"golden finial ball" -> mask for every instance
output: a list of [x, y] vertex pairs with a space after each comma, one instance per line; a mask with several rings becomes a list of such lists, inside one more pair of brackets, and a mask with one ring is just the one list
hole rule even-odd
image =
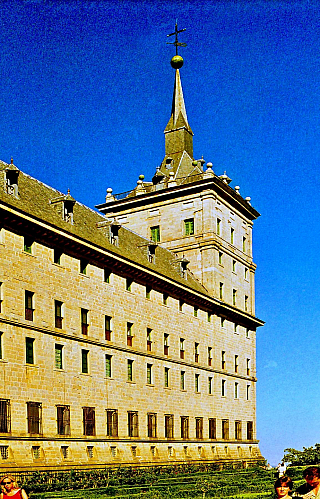
[[176, 69], [180, 69], [183, 65], [184, 62], [182, 57], [179, 55], [175, 55], [171, 60], [171, 64], [172, 68]]

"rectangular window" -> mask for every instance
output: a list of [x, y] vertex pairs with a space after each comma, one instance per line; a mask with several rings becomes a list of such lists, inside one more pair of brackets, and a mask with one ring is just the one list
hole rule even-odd
[[221, 368], [223, 369], [227, 368], [226, 367], [225, 352], [226, 351], [222, 351], [221, 354]]
[[60, 265], [61, 265], [61, 263], [62, 251], [57, 249], [54, 249], [54, 254], [53, 259], [55, 264]]
[[180, 338], [180, 358], [183, 359], [185, 358], [184, 341], [185, 341], [184, 338]]
[[41, 403], [31, 402], [27, 402], [27, 415], [28, 433], [33, 434], [40, 434], [42, 433], [41, 424], [41, 411], [42, 407]]
[[195, 419], [196, 423], [196, 438], [199, 439], [203, 439], [203, 418], [201, 417]]
[[129, 359], [127, 361], [127, 380], [129, 381], [133, 381], [133, 360]]
[[60, 405], [62, 406], [57, 406], [57, 431], [58, 435], [70, 435], [70, 407], [65, 405]]
[[147, 340], [147, 351], [151, 352], [152, 350], [152, 330], [151, 328], [147, 328], [147, 334], [146, 332]]
[[146, 286], [146, 298], [149, 299], [151, 298], [151, 294], [152, 288], [150, 286]]
[[235, 355], [234, 362], [234, 367], [235, 373], [238, 373], [238, 355]]
[[147, 384], [152, 384], [152, 364], [147, 364], [147, 371], [146, 375], [147, 380]]
[[194, 235], [194, 219], [186, 219], [188, 220], [184, 220], [184, 233], [186, 236], [193, 235]]
[[234, 324], [234, 333], [238, 334], [238, 324]]
[[194, 317], [198, 317], [198, 307], [194, 307]]
[[104, 282], [109, 283], [110, 283], [110, 281], [111, 273], [112, 273], [110, 269], [106, 268], [104, 268]]
[[199, 390], [199, 380], [200, 376], [199, 374], [195, 374], [195, 392], [197, 392], [198, 394]]
[[244, 277], [247, 281], [248, 277], [248, 269], [246, 268], [244, 268]]
[[243, 237], [242, 244], [242, 251], [245, 252], [246, 252], [246, 237]]
[[55, 327], [62, 329], [63, 317], [62, 311], [63, 303], [60, 301], [55, 300]]
[[169, 368], [165, 367], [164, 370], [164, 385], [165, 387], [169, 387]]
[[217, 219], [217, 222], [216, 227], [217, 235], [220, 235], [221, 231], [221, 221], [218, 217]]
[[30, 254], [32, 254], [32, 248], [34, 241], [33, 239], [27, 236], [25, 236], [24, 239], [24, 251]]
[[33, 305], [33, 301], [34, 293], [29, 291], [25, 291], [25, 319], [31, 321], [33, 321], [34, 309]]
[[222, 265], [222, 261], [223, 253], [221, 252], [219, 252], [218, 259], [219, 264]]
[[223, 300], [223, 284], [221, 281], [219, 284], [219, 294], [220, 300]]
[[106, 377], [112, 377], [112, 356], [107, 354], [105, 356], [105, 373]]
[[126, 281], [126, 290], [130, 292], [132, 291], [132, 286], [133, 280], [129, 278], [127, 278]]
[[253, 423], [252, 421], [248, 421], [247, 424], [247, 440], [253, 440]]
[[157, 415], [154, 413], [148, 413], [147, 416], [147, 421], [148, 437], [152, 438], [156, 438], [157, 436]]
[[83, 407], [83, 434], [86, 436], [95, 436], [95, 408], [93, 407]]
[[180, 421], [181, 419], [181, 438], [184, 439], [184, 440], [189, 438], [189, 417], [187, 416], [181, 416]]
[[132, 334], [133, 323], [127, 322], [127, 346], [128, 346], [132, 347], [133, 343], [133, 332]]
[[168, 295], [167, 293], [163, 293], [163, 304], [165, 305], [169, 304], [167, 303], [168, 301]]
[[168, 414], [170, 415], [165, 415], [165, 438], [169, 438], [170, 439], [174, 438], [174, 415], [172, 414]]
[[239, 398], [239, 384], [236, 382], [235, 381], [234, 388], [234, 398], [237, 399]]
[[0, 314], [2, 311], [2, 301], [3, 303], [2, 294], [2, 284], [4, 283], [0, 282]]
[[212, 379], [213, 379], [212, 377], [208, 377], [208, 394], [210, 394], [211, 396], [212, 392]]
[[10, 400], [6, 399], [0, 399], [0, 433], [10, 433], [11, 429], [11, 415]]
[[36, 459], [40, 459], [41, 453], [40, 446], [32, 446], [32, 453], [33, 459], [38, 460]]
[[231, 244], [234, 244], [234, 230], [235, 229], [231, 228], [230, 233], [230, 240]]
[[154, 226], [150, 228], [150, 237], [153, 242], [158, 243], [160, 242], [160, 226], [158, 225], [159, 226]]
[[89, 351], [84, 349], [82, 349], [81, 352], [81, 372], [85, 374], [88, 374], [88, 361]]
[[84, 275], [87, 275], [88, 267], [88, 261], [83, 259], [80, 259], [79, 266], [80, 264], [80, 273]]
[[185, 371], [181, 371], [180, 378], [180, 386], [181, 390], [185, 390]]
[[105, 315], [105, 340], [110, 341], [111, 341], [112, 331], [112, 317]]
[[169, 335], [168, 333], [164, 333], [164, 355], [168, 355], [169, 353]]
[[5, 460], [9, 458], [9, 446], [4, 445], [0, 445], [0, 455], [2, 460]]
[[114, 409], [107, 409], [106, 412], [106, 435], [110, 437], [118, 437], [118, 411]]
[[244, 308], [247, 313], [248, 310], [248, 297], [249, 296], [245, 295], [244, 302]]
[[195, 342], [195, 362], [198, 363], [199, 361], [199, 343]]
[[246, 390], [246, 400], [249, 400], [250, 398], [250, 385], [247, 385]]
[[183, 312], [183, 309], [184, 301], [180, 299], [179, 302], [179, 311], [182, 312]]
[[137, 437], [139, 436], [138, 425], [138, 412], [136, 411], [128, 411], [128, 436], [131, 437]]
[[207, 312], [207, 322], [211, 322], [211, 313], [209, 312]]
[[246, 360], [246, 370], [247, 376], [250, 376], [250, 360], [248, 357]]
[[90, 446], [92, 445], [88, 446], [87, 447], [87, 455], [89, 459], [92, 459], [94, 456], [94, 446]]
[[63, 459], [68, 459], [69, 453], [69, 447], [67, 446], [61, 446], [61, 452]]
[[216, 439], [216, 418], [209, 418], [209, 439]]
[[233, 306], [236, 306], [237, 292], [237, 290], [233, 289]]
[[34, 364], [34, 339], [32, 338], [26, 337], [25, 342], [26, 340], [26, 364]]
[[212, 366], [212, 347], [208, 347], [208, 366]]
[[229, 421], [227, 418], [226, 420], [222, 420], [222, 439], [225, 440], [229, 440]]
[[234, 259], [232, 262], [232, 270], [235, 274], [236, 270], [236, 262]]
[[221, 327], [224, 328], [225, 326], [225, 318], [221, 317]]
[[81, 331], [83, 335], [87, 335], [88, 333], [89, 324], [88, 323], [88, 315], [89, 311], [86, 309], [81, 308]]
[[247, 327], [246, 330], [246, 338], [249, 338], [250, 337], [249, 333], [249, 329]]
[[223, 398], [226, 394], [226, 381], [224, 380], [222, 380], [221, 387], [221, 395]]
[[242, 440], [242, 436], [241, 421], [235, 421], [235, 439], [238, 440]]
[[0, 359], [3, 359], [3, 332], [0, 332]]
[[63, 345], [57, 344], [55, 344], [55, 368], [58, 369], [63, 369]]

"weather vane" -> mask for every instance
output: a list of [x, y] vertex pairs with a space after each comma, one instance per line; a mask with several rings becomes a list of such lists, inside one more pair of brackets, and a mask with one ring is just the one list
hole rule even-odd
[[176, 50], [176, 54], [171, 60], [171, 65], [174, 69], [178, 69], [182, 67], [183, 63], [183, 59], [178, 53], [178, 47], [185, 47], [188, 45], [185, 43], [179, 42], [178, 39], [178, 34], [185, 31], [187, 29], [186, 28], [179, 30], [178, 31], [177, 20], [175, 26], [175, 30], [174, 32], [167, 35], [167, 37], [169, 37], [175, 35], [175, 41], [173, 42], [166, 42], [167, 44], [171, 44], [175, 46]]

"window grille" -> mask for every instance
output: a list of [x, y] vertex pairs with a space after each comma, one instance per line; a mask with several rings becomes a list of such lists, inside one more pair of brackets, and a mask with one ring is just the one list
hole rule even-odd
[[159, 243], [160, 241], [160, 226], [154, 226], [150, 228], [151, 240], [155, 243]]
[[88, 458], [92, 459], [94, 456], [94, 447], [92, 446], [87, 446], [87, 452]]
[[128, 381], [133, 381], [133, 360], [128, 359], [127, 364], [127, 369]]
[[131, 437], [137, 437], [139, 436], [138, 427], [138, 412], [134, 411], [128, 411], [128, 436]]
[[60, 435], [70, 435], [70, 407], [68, 406], [57, 406], [57, 433]]
[[194, 235], [194, 219], [186, 219], [188, 220], [184, 220], [185, 236]]
[[154, 413], [150, 413], [147, 415], [148, 429], [148, 437], [152, 438], [156, 438], [157, 434], [157, 415]]
[[94, 436], [95, 434], [95, 408], [93, 407], [83, 407], [83, 434], [87, 436]]
[[188, 439], [189, 437], [189, 417], [187, 416], [181, 416], [181, 438], [184, 439]]
[[33, 459], [40, 459], [40, 446], [32, 446], [32, 451]]
[[106, 411], [107, 425], [106, 432], [107, 436], [112, 437], [117, 437], [118, 435], [118, 411], [113, 409], [107, 409]]
[[11, 413], [10, 400], [6, 399], [0, 399], [0, 433], [10, 433], [11, 429]]
[[200, 418], [196, 418], [196, 438], [199, 439], [203, 439], [203, 419], [202, 417]]
[[42, 423], [42, 416], [41, 411], [42, 413], [42, 407], [41, 403], [31, 402], [27, 402], [27, 413], [28, 429], [28, 433], [33, 434], [41, 434], [42, 432], [42, 427], [41, 429]]
[[171, 413], [170, 415], [165, 415], [165, 437], [168, 438], [174, 438], [174, 417]]
[[62, 456], [64, 459], [68, 459], [69, 453], [69, 447], [67, 446], [61, 446], [61, 452]]
[[0, 446], [0, 451], [1, 459], [3, 460], [7, 460], [9, 457], [9, 446], [3, 445]]
[[105, 371], [106, 377], [111, 377], [112, 375], [112, 356], [106, 354], [105, 357]]
[[117, 447], [113, 446], [111, 448], [110, 446], [111, 455], [114, 459], [115, 458], [117, 457]]
[[55, 347], [55, 368], [58, 369], [62, 369], [63, 367], [63, 359], [62, 355], [63, 351], [63, 346], [58, 344], [56, 344]]

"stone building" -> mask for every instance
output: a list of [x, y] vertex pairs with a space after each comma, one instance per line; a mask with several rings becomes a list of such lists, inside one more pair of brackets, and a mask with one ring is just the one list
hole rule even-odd
[[115, 196], [109, 188], [106, 202], [98, 206], [99, 213], [77, 202], [69, 193], [63, 194], [20, 171], [14, 164], [0, 163], [0, 465], [2, 469], [90, 467], [119, 464], [170, 463], [190, 461], [240, 461], [246, 465], [261, 459], [256, 433], [256, 385], [255, 343], [256, 329], [264, 323], [254, 315], [254, 264], [252, 260], [251, 237], [252, 223], [259, 215], [248, 199], [242, 199], [238, 188], [232, 189], [227, 175], [216, 176], [210, 163], [193, 159], [193, 135], [187, 119], [179, 72], [177, 68], [171, 117], [165, 131], [165, 157], [150, 183], [141, 177], [136, 187], [124, 196]]

